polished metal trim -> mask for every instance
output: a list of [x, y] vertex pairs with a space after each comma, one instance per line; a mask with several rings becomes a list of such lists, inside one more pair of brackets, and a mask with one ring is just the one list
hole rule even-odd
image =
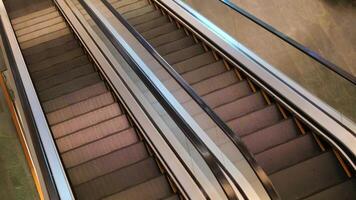
[[31, 132], [26, 134], [30, 134], [34, 141], [38, 141], [40, 143], [34, 145], [36, 148], [36, 152], [39, 159], [46, 184], [46, 188], [50, 199], [74, 199], [72, 191], [59, 156], [49, 127], [33, 84], [29, 74], [28, 70], [15, 34], [5, 8], [2, 0], [0, 2], [1, 31], [3, 31], [2, 36], [6, 36], [4, 43], [6, 49], [9, 57], [10, 68], [14, 77], [16, 86], [18, 90], [21, 103], [22, 103], [22, 107], [25, 111], [26, 119]]

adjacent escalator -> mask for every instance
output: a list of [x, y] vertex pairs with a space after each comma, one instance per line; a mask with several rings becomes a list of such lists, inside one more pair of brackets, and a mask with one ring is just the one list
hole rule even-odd
[[59, 153], [75, 195], [77, 199], [179, 199], [178, 195], [174, 193], [164, 171], [159, 165], [158, 161], [130, 119], [125, 110], [117, 100], [106, 84], [80, 44], [76, 39], [71, 30], [54, 5], [31, 13], [26, 13], [22, 16], [11, 19], [32, 80], [44, 111]]
[[322, 199], [326, 197], [333, 199], [346, 199], [356, 196], [355, 192], [356, 180], [338, 153], [291, 113], [255, 84], [242, 73], [202, 42], [192, 33], [185, 28], [165, 11], [151, 1], [143, 0], [109, 0], [110, 5], [133, 26], [148, 42], [181, 76], [224, 122], [241, 138], [258, 163], [268, 175], [282, 199]]

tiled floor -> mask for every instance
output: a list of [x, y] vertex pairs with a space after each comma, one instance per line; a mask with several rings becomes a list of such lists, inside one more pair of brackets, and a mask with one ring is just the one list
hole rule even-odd
[[34, 183], [23, 152], [22, 148], [18, 139], [16, 131], [12, 122], [11, 117], [6, 106], [7, 106], [2, 92], [0, 89], [0, 200], [28, 200], [39, 199], [37, 193]]
[[[204, 4], [199, 0], [186, 0], [187, 3], [226, 32], [270, 64], [285, 74], [305, 88], [310, 92], [350, 119], [356, 122], [356, 108], [353, 103], [356, 102], [356, 87], [289, 45], [236, 12], [224, 5], [218, 0], [204, 0]], [[355, 22], [356, 8], [352, 5], [352, 1], [342, 0], [337, 3], [333, 4], [326, 0], [320, 0], [310, 1], [302, 0], [298, 1], [290, 0], [277, 0], [267, 1], [259, 0], [255, 1], [239, 0], [232, 0], [238, 5], [303, 44], [322, 54], [327, 58], [343, 66], [345, 70], [356, 73], [356, 68], [355, 64], [356, 56], [356, 27]]]

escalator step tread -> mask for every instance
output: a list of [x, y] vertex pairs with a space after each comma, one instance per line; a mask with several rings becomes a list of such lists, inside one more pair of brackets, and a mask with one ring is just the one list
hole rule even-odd
[[63, 45], [65, 45], [69, 42], [74, 41], [76, 42], [72, 35], [68, 33], [68, 34], [65, 35], [49, 41], [41, 43], [41, 44], [25, 49], [22, 50], [23, 55], [27, 58], [29, 56], [35, 56], [39, 54], [42, 55], [42, 54], [46, 55], [46, 53], [49, 49], [51, 53], [53, 49], [54, 50], [60, 49], [62, 48], [57, 48]]
[[150, 5], [143, 7], [127, 12], [122, 14], [123, 17], [128, 20], [132, 18], [140, 16], [146, 14], [155, 10], [154, 6]]
[[292, 139], [297, 137], [299, 133], [298, 134], [297, 128], [295, 124], [292, 119], [287, 119], [271, 126], [255, 132], [244, 137], [242, 137], [242, 140], [246, 145], [250, 151], [254, 154], [264, 151], [270, 148], [271, 147], [284, 143]]
[[203, 66], [191, 71], [181, 74], [185, 81], [186, 81], [190, 84], [194, 84], [205, 79], [215, 76], [226, 71], [226, 69], [222, 61], [218, 61], [204, 66]]
[[96, 141], [79, 147], [70, 151], [61, 154], [62, 160], [65, 166], [69, 168], [99, 157], [101, 156], [120, 149], [138, 142], [139, 139], [134, 129], [130, 128], [119, 132], [104, 138], [97, 140]]
[[208, 94], [203, 96], [202, 97], [207, 104], [212, 108], [231, 102], [235, 100], [251, 94], [252, 94], [252, 92], [246, 80], [245, 80], [238, 82], [221, 89]]
[[45, 51], [41, 51], [41, 52], [29, 55], [26, 55], [26, 60], [27, 64], [31, 64], [38, 63], [46, 59], [51, 58], [56, 56], [67, 52], [74, 49], [79, 48], [79, 45], [77, 41], [73, 40], [70, 40], [68, 41], [52, 48], [46, 48]]
[[31, 25], [27, 27], [25, 27], [21, 29], [15, 29], [16, 33], [17, 36], [19, 37], [24, 35], [34, 33], [32, 32], [38, 31], [57, 24], [64, 23], [63, 18], [59, 16], [56, 16], [58, 17], [48, 19], [48, 20], [34, 24]]
[[139, 32], [143, 32], [156, 28], [169, 22], [169, 19], [165, 16], [160, 16], [160, 17], [153, 19], [149, 21], [135, 26], [135, 29]]
[[76, 132], [72, 134], [57, 139], [56, 141], [59, 152], [63, 153], [95, 141], [103, 138], [130, 128], [130, 125], [125, 115], [120, 115], [120, 116], [104, 121], [98, 124]]
[[332, 152], [326, 152], [318, 156], [317, 156], [293, 166], [282, 170], [270, 175], [270, 178], [277, 189], [282, 199], [299, 199], [310, 195], [316, 192], [327, 188], [331, 186], [346, 180], [346, 175], [343, 170], [340, 166], [336, 158]]
[[316, 143], [314, 138], [311, 134], [307, 134], [289, 141], [262, 152], [255, 155], [256, 160], [265, 171], [269, 174], [290, 166], [294, 165], [311, 157], [315, 156], [320, 153], [320, 147]]
[[216, 61], [212, 53], [210, 52], [205, 52], [205, 53], [195, 56], [186, 60], [180, 62], [173, 65], [173, 67], [178, 73], [182, 73], [187, 72], [202, 66], [210, 64], [216, 62]]
[[31, 77], [36, 83], [42, 80], [48, 79], [50, 77], [64, 73], [66, 73], [71, 70], [78, 67], [89, 64], [89, 62], [86, 56], [84, 55], [77, 57], [69, 61], [58, 64], [39, 71], [33, 72], [31, 72]]
[[55, 99], [47, 101], [42, 103], [42, 106], [45, 112], [47, 113], [70, 105], [98, 95], [108, 91], [104, 83], [103, 82], [99, 82], [99, 83], [94, 84], [81, 89], [73, 92], [66, 95], [64, 95]]
[[346, 200], [350, 200], [355, 199], [356, 195], [356, 178], [351, 178], [346, 181], [326, 189], [322, 191], [305, 198], [305, 200], [316, 200], [331, 199]]
[[28, 70], [29, 68], [30, 72], [41, 71], [41, 70], [51, 68], [52, 66], [59, 65], [63, 66], [68, 64], [74, 59], [84, 55], [84, 53], [82, 49], [80, 48], [75, 48], [63, 54], [59, 54], [59, 55], [54, 57], [48, 58], [39, 62], [39, 63], [28, 64]]
[[161, 16], [162, 16], [162, 14], [159, 10], [155, 10], [153, 11], [140, 16], [132, 18], [129, 20], [127, 21], [133, 26], [139, 25], [143, 23], [148, 22]]
[[[136, 186], [157, 177], [160, 177], [160, 173], [155, 162], [152, 157], [148, 157], [150, 158], [145, 159], [127, 167], [120, 169], [108, 174], [91, 181], [85, 183], [76, 187], [75, 190], [78, 195], [79, 199], [86, 199], [91, 200], [100, 199], [107, 196], [114, 195], [123, 191], [132, 189]], [[142, 191], [136, 190], [136, 192], [144, 192]], [[146, 188], [142, 190], [146, 190], [150, 188]]]
[[45, 101], [46, 101], [57, 98], [64, 95], [68, 94], [99, 82], [101, 82], [101, 80], [98, 74], [96, 73], [91, 73], [91, 74], [80, 77], [77, 78], [57, 86], [55, 86], [39, 92], [39, 96], [40, 100]]
[[43, 15], [39, 17], [33, 18], [20, 23], [13, 24], [13, 27], [15, 31], [24, 29], [25, 28], [29, 27], [36, 24], [46, 22], [46, 21], [60, 17], [60, 15], [58, 11], [54, 10], [53, 11]]
[[157, 37], [150, 39], [149, 42], [153, 47], [158, 47], [162, 45], [170, 43], [185, 37], [187, 36], [185, 32], [183, 30], [179, 29], [175, 29], [171, 32], [169, 32], [165, 34], [163, 34]]
[[71, 34], [71, 32], [67, 27], [59, 30], [52, 30], [52, 32], [45, 32], [48, 34], [45, 34], [40, 37], [35, 38], [28, 41], [22, 42], [20, 42], [20, 44], [21, 48], [25, 50], [32, 47], [45, 43], [49, 41], [54, 40], [58, 38], [61, 38], [66, 35]]
[[148, 6], [148, 1], [144, 0], [140, 0], [140, 1], [133, 2], [129, 4], [123, 5], [118, 5], [114, 7], [115, 9], [121, 13], [125, 13]]
[[147, 40], [149, 40], [159, 36], [161, 36], [165, 34], [169, 33], [176, 30], [177, 28], [174, 24], [170, 23], [167, 23], [159, 27], [155, 28], [154, 29], [143, 32], [140, 34]]
[[107, 92], [88, 99], [69, 106], [55, 111], [47, 114], [47, 119], [50, 125], [56, 124], [83, 114], [114, 103], [114, 99], [110, 92]]
[[222, 120], [227, 121], [244, 115], [253, 111], [255, 111], [261, 109], [266, 106], [266, 103], [264, 98], [260, 92], [256, 92], [258, 93], [255, 93], [237, 100], [224, 105], [218, 107], [214, 109], [214, 110]]
[[19, 42], [21, 43], [28, 42], [32, 40], [40, 38], [40, 39], [45, 36], [51, 33], [54, 33], [60, 30], [64, 29], [68, 29], [68, 28], [65, 22], [61, 22], [63, 23], [56, 24], [39, 30], [32, 32], [31, 33], [20, 36], [17, 37]]
[[[283, 119], [276, 105], [272, 105], [267, 107], [249, 114], [243, 116], [228, 122], [227, 123], [233, 131], [241, 137], [245, 135], [249, 134], [276, 123]], [[250, 123], [253, 122], [255, 123]]]
[[76, 67], [68, 71], [58, 74], [52, 76], [46, 79], [41, 80], [37, 81], [35, 79], [35, 84], [36, 88], [39, 92], [52, 87], [59, 85], [76, 78], [90, 74], [95, 72], [93, 66], [90, 64], [86, 64], [88, 65], [81, 65], [83, 66]]
[[113, 195], [106, 198], [103, 199], [105, 200], [124, 199], [137, 200], [142, 200], [140, 199], [150, 200], [161, 199], [171, 195], [172, 192], [164, 175], [160, 176], [133, 187], [119, 193]]
[[222, 73], [208, 79], [201, 81], [200, 82], [193, 85], [192, 86], [196, 93], [202, 96], [212, 92], [226, 87], [234, 83], [238, 82], [236, 75], [234, 72], [235, 71], [227, 71], [223, 73]]
[[193, 39], [190, 37], [185, 37], [180, 39], [179, 39], [175, 41], [171, 42], [168, 43], [160, 46], [156, 49], [160, 54], [164, 56], [165, 55], [181, 50], [189, 47], [194, 45], [195, 43], [194, 39]]
[[149, 156], [146, 149], [145, 145], [141, 142], [134, 144], [119, 150], [95, 159], [72, 168], [67, 169], [70, 178], [73, 185], [76, 186], [95, 179], [106, 174], [116, 171], [120, 169], [131, 165], [148, 157]]
[[193, 45], [188, 47], [172, 53], [165, 55], [164, 58], [168, 63], [173, 64], [180, 62], [195, 56], [203, 54], [205, 51], [201, 44], [195, 44]]
[[40, 18], [48, 14], [53, 12], [57, 12], [56, 8], [53, 6], [42, 10], [30, 13], [20, 17], [15, 18], [10, 21], [14, 24], [17, 24], [24, 23], [24, 22], [38, 18]]
[[52, 125], [51, 129], [54, 137], [57, 138], [65, 136], [80, 130], [97, 124], [101, 122], [112, 118], [121, 115], [122, 113], [117, 103], [114, 103], [109, 105], [90, 112], [89, 112], [66, 121], [64, 121], [58, 124]]

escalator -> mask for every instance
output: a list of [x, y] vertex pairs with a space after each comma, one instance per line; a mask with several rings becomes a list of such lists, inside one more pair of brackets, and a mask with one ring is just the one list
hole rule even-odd
[[[195, 34], [189, 31], [172, 16], [153, 1], [141, 0], [108, 0], [112, 8], [116, 10], [181, 76], [208, 105], [233, 131], [243, 142], [269, 177], [282, 199], [348, 199], [355, 196], [356, 182], [352, 171], [337, 151], [321, 138], [310, 128], [271, 96], [221, 56], [198, 38]], [[161, 68], [156, 70], [156, 74], [165, 69]], [[184, 105], [190, 102], [179, 102]]]
[[96, 67], [72, 32], [70, 28], [54, 5], [33, 12], [24, 13], [24, 15], [11, 19], [15, 31], [33, 83], [50, 127], [59, 153], [76, 198], [82, 199], [179, 199], [164, 170], [137, 128], [126, 112], [124, 108], [106, 84]]

